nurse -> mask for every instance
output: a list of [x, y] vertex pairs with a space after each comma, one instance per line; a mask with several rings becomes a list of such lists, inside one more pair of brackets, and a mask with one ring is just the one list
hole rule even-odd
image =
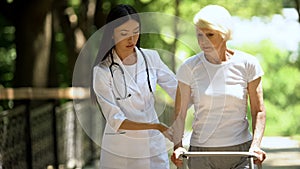
[[173, 98], [175, 98], [177, 83], [174, 73], [163, 63], [157, 51], [140, 48], [140, 35], [141, 25], [139, 17], [135, 9], [128, 5], [118, 5], [110, 11], [107, 18], [106, 25], [96, 60], [93, 69], [93, 74], [91, 92], [92, 100], [97, 101], [106, 120], [106, 124], [101, 147], [100, 169], [124, 169], [129, 168], [158, 169], [169, 169], [169, 163], [167, 151], [165, 143], [165, 138], [168, 127], [159, 122], [154, 106], [154, 93], [158, 84]]

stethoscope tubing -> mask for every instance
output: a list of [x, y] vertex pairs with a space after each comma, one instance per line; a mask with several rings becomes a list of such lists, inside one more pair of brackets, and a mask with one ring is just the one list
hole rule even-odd
[[[120, 97], [115, 99], [119, 100], [124, 99], [131, 96], [131, 95], [130, 93], [127, 97], [127, 85], [125, 77], [125, 73], [123, 69], [120, 65], [121, 64], [116, 63], [113, 58], [113, 54], [111, 53], [110, 52], [111, 59], [111, 63], [109, 67], [110, 72], [113, 79], [114, 79], [114, 71], [112, 69], [113, 65], [114, 66], [118, 67], [121, 72], [121, 74], [122, 74], [125, 87], [125, 93], [124, 98]], [[152, 94], [153, 92], [151, 85], [149, 71], [148, 63], [145, 55], [143, 51], [138, 47], [138, 49], [141, 53], [143, 57], [145, 64], [147, 76], [147, 81], [149, 89], [149, 90]], [[119, 96], [122, 96], [120, 92], [118, 91], [117, 91]], [[115, 81], [114, 82], [115, 84]]]

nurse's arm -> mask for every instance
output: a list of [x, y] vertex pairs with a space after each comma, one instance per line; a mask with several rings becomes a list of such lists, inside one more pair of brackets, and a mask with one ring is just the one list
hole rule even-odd
[[149, 130], [151, 129], [158, 130], [163, 133], [165, 131], [169, 129], [168, 127], [162, 124], [158, 123], [147, 123], [137, 122], [126, 119], [121, 123], [121, 124], [119, 128], [119, 129], [124, 130]]
[[253, 140], [251, 145], [250, 150], [258, 154], [259, 156], [258, 161], [256, 162], [261, 163], [265, 158], [266, 154], [260, 148], [261, 141], [264, 134], [265, 127], [266, 121], [266, 113], [263, 100], [263, 91], [262, 86], [261, 77], [260, 77], [255, 80], [248, 83], [248, 91], [249, 95], [251, 112], [252, 120]]

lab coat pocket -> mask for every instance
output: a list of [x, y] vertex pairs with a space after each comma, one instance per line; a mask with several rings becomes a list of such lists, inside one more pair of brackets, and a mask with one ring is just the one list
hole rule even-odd
[[133, 98], [133, 94], [129, 93], [131, 94], [128, 94], [128, 96], [124, 98], [116, 98], [116, 102], [118, 106], [119, 106], [121, 110], [126, 112], [126, 109], [130, 107], [131, 107]]
[[120, 98], [122, 97], [116, 97], [116, 99], [117, 103], [130, 102], [132, 97], [132, 95], [130, 92], [129, 95], [128, 93], [126, 97], [125, 97]]
[[132, 100], [132, 94], [131, 93], [127, 94], [127, 95], [128, 96], [121, 98], [116, 97], [116, 102], [120, 107], [121, 105], [121, 107], [125, 105], [129, 105], [129, 104]]
[[135, 120], [135, 116], [136, 112], [140, 112], [144, 110], [145, 108], [145, 104], [144, 100], [142, 96], [142, 94], [138, 93], [132, 93], [130, 97], [128, 97], [125, 99], [117, 100], [117, 103], [120, 108], [126, 115], [126, 117], [131, 118], [129, 119], [134, 118]]

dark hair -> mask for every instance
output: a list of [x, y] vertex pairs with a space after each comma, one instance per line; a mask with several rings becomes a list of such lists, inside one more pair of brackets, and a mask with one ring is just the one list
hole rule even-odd
[[[94, 67], [98, 65], [101, 61], [103, 61], [108, 58], [108, 56], [112, 55], [112, 51], [115, 46], [115, 43], [113, 38], [114, 30], [117, 27], [132, 19], [136, 21], [141, 25], [139, 16], [138, 16], [137, 12], [132, 6], [125, 4], [120, 4], [111, 9], [106, 19], [106, 24], [104, 28], [103, 35], [100, 44], [99, 50], [93, 66], [92, 69], [90, 93], [92, 101], [92, 102], [96, 103], [96, 97], [93, 86], [93, 76], [94, 70], [93, 72]], [[140, 45], [140, 35], [139, 37], [136, 45], [139, 49]], [[141, 29], [141, 26], [138, 28]]]

